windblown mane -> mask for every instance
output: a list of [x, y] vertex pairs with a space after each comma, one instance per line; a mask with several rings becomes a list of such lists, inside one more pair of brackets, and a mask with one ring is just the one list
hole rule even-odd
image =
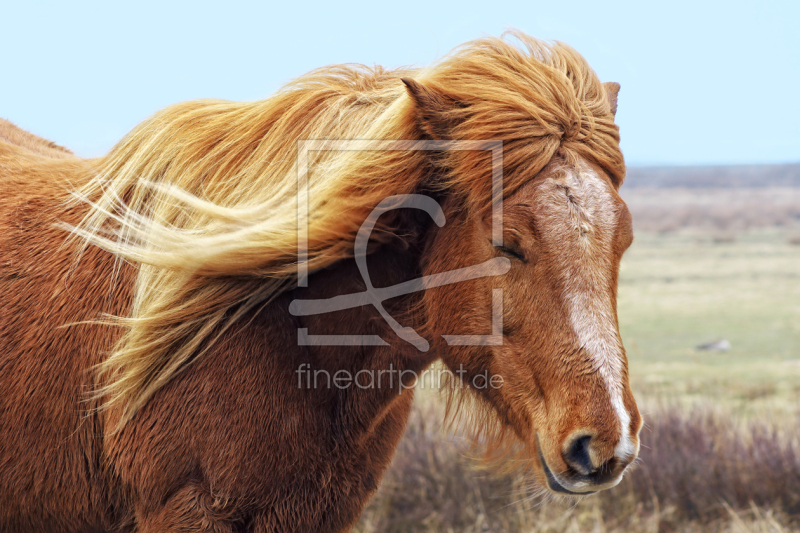
[[[297, 246], [297, 141], [307, 139], [423, 139], [412, 102], [400, 78], [411, 78], [459, 102], [452, 139], [504, 141], [504, 194], [509, 194], [540, 171], [556, 153], [583, 157], [603, 167], [617, 184], [624, 178], [624, 165], [605, 89], [581, 55], [561, 43], [547, 44], [512, 31], [523, 49], [499, 37], [470, 41], [427, 69], [389, 71], [357, 65], [328, 66], [299, 78], [268, 99], [256, 102], [194, 101], [171, 106], [139, 125], [105, 157], [95, 178], [76, 195], [92, 207], [73, 233], [139, 266], [130, 316], [113, 318], [125, 332], [100, 370], [105, 382], [96, 392], [108, 407], [120, 408], [125, 421], [218, 335], [253, 307], [264, 304], [295, 281]], [[448, 172], [432, 172], [422, 151], [371, 151], [319, 152], [309, 175], [308, 261], [311, 272], [351, 255], [356, 232], [372, 208], [385, 197], [431, 187], [464, 196], [467, 206], [489, 205], [491, 173], [476, 153], [448, 151], [443, 166]]]

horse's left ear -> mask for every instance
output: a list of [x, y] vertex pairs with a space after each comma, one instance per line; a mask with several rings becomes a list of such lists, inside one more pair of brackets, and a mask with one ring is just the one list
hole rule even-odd
[[620, 84], [615, 82], [607, 82], [603, 84], [606, 90], [607, 97], [611, 110], [612, 115], [616, 116], [617, 108], [617, 103], [618, 95], [620, 88]]
[[452, 138], [452, 130], [464, 119], [464, 111], [467, 105], [452, 98], [434, 89], [428, 87], [410, 78], [400, 78], [406, 87], [408, 93], [415, 105], [417, 119], [422, 130], [432, 138], [438, 140], [447, 140]]

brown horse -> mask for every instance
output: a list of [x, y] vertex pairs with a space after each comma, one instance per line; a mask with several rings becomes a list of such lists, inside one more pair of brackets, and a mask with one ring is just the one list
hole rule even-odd
[[[557, 493], [585, 494], [615, 485], [638, 452], [639, 415], [628, 383], [625, 353], [618, 334], [616, 295], [619, 261], [632, 239], [630, 214], [617, 192], [625, 173], [614, 116], [618, 84], [602, 84], [576, 51], [515, 34], [522, 47], [494, 37], [468, 43], [429, 68], [391, 72], [352, 66], [331, 67], [308, 74], [262, 102], [199, 101], [172, 106], [144, 122], [101, 159], [83, 160], [31, 135], [3, 136], [0, 145], [0, 312], [0, 531], [254, 531], [344, 531], [352, 526], [386, 470], [409, 415], [415, 377], [439, 358], [458, 378], [463, 395], [481, 406], [472, 420], [482, 440], [496, 451], [513, 449], [540, 482]], [[305, 139], [403, 139], [417, 142], [308, 151]], [[426, 206], [372, 212], [398, 194], [426, 198]], [[442, 140], [480, 141], [469, 149]], [[297, 311], [310, 300], [326, 309]], [[362, 233], [372, 213], [373, 232]]]

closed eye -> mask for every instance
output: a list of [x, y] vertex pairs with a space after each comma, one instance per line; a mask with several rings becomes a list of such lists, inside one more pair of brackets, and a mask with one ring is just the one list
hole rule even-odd
[[519, 260], [523, 262], [527, 262], [526, 261], [525, 255], [519, 250], [515, 248], [506, 246], [498, 247], [499, 251], [505, 255]]

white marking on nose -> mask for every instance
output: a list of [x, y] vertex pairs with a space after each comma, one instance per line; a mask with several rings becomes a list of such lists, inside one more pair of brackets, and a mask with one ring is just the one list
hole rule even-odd
[[[580, 345], [590, 357], [592, 365], [602, 378], [608, 391], [611, 405], [621, 425], [620, 439], [615, 449], [615, 456], [626, 460], [637, 452], [630, 433], [631, 417], [623, 402], [623, 351], [612, 306], [608, 276], [611, 272], [610, 255], [618, 218], [617, 208], [606, 181], [601, 178], [585, 162], [573, 169], [567, 169], [563, 178], [555, 181], [556, 186], [567, 193], [569, 214], [565, 225], [562, 217], [562, 229], [555, 233], [556, 242], [565, 248], [560, 266], [564, 276], [565, 298], [572, 328]], [[581, 260], [576, 261], [576, 253]]]

